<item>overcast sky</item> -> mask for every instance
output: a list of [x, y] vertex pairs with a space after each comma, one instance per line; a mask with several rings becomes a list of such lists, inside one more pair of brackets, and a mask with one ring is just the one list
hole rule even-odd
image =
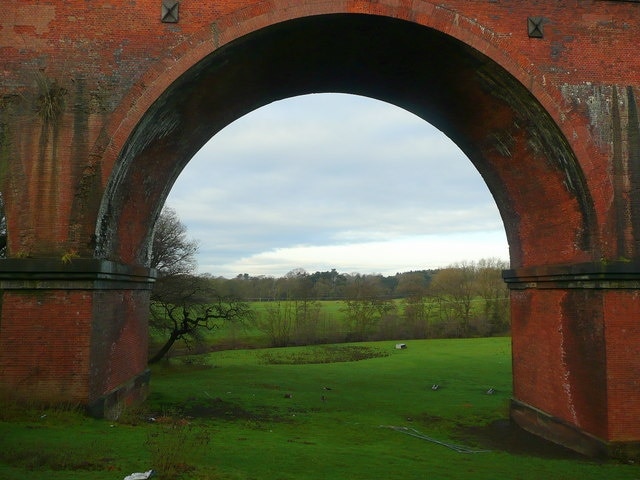
[[240, 274], [280, 276], [300, 267], [311, 273], [334, 268], [343, 273], [381, 273], [387, 275], [413, 270], [442, 267], [458, 262], [493, 257], [508, 260], [508, 248], [503, 226], [494, 201], [482, 179], [471, 163], [448, 138], [429, 124], [410, 113], [388, 104], [357, 96], [332, 94], [318, 94], [289, 99], [258, 109], [230, 125], [211, 139], [192, 160], [179, 177], [167, 201], [187, 227], [189, 237], [199, 240], [198, 268], [200, 272], [230, 278]]

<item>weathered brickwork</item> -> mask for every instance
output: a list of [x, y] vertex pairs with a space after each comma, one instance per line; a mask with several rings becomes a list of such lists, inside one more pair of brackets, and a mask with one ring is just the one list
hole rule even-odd
[[32, 401], [76, 403], [87, 406], [94, 415], [119, 415], [123, 405], [145, 396], [148, 380], [146, 366], [148, 343], [147, 321], [149, 308], [149, 290], [151, 286], [148, 269], [127, 267], [100, 260], [74, 259], [67, 263], [54, 260], [10, 260], [3, 261], [4, 270], [0, 273], [0, 287], [3, 291], [2, 320], [0, 327], [0, 365], [3, 393]]
[[4, 318], [13, 320], [8, 322], [3, 321], [0, 340], [3, 352], [10, 352], [10, 355], [2, 355], [3, 376], [10, 378], [18, 378], [22, 381], [19, 386], [21, 391], [36, 398], [46, 397], [53, 402], [62, 400], [81, 403], [85, 401], [88, 395], [86, 376], [89, 374], [89, 360], [87, 356], [91, 341], [92, 308], [91, 295], [87, 292], [47, 291], [34, 295], [30, 292], [4, 292], [2, 309]]
[[[47, 2], [40, 0], [4, 0], [0, 24], [0, 188], [6, 201], [9, 255], [24, 267], [0, 267], [11, 288], [4, 293], [0, 331], [2, 378], [5, 384], [54, 399], [69, 384], [68, 397], [91, 403], [145, 375], [145, 317], [148, 294], [138, 277], [114, 288], [101, 285], [52, 288], [58, 277], [30, 283], [25, 291], [10, 277], [64, 257], [104, 260], [134, 269], [146, 263], [151, 228], [171, 185], [193, 154], [213, 135], [238, 117], [274, 100], [307, 93], [333, 91], [367, 95], [402, 106], [437, 126], [461, 147], [481, 173], [500, 208], [508, 237], [513, 271], [505, 275], [513, 289], [514, 416], [524, 423], [544, 413], [562, 425], [558, 438], [572, 428], [607, 444], [640, 442], [640, 369], [636, 347], [640, 342], [638, 299], [640, 264], [640, 61], [638, 54], [640, 3], [598, 0], [576, 2], [499, 0], [495, 1], [349, 1], [305, 0], [180, 2], [178, 23], [161, 22], [161, 0]], [[66, 333], [58, 339], [43, 336], [48, 324]], [[539, 30], [530, 35], [531, 19]]]
[[600, 420], [606, 416], [607, 408], [606, 348], [604, 342], [604, 331], [602, 306], [598, 304], [600, 295], [589, 290], [553, 290], [516, 292], [513, 296], [512, 316], [514, 364], [514, 397], [529, 405], [543, 405], [546, 412], [571, 423], [600, 438], [607, 438], [606, 424]]
[[129, 380], [131, 371], [140, 372], [146, 368], [148, 337], [144, 322], [137, 321], [145, 318], [148, 314], [149, 303], [146, 292], [134, 291], [124, 291], [115, 290], [100, 293], [96, 295], [94, 313], [95, 324], [92, 341], [94, 345], [92, 363], [94, 367], [91, 380], [95, 391], [110, 392]]
[[636, 291], [614, 291], [605, 293], [603, 309], [611, 316], [611, 320], [607, 324], [606, 338], [607, 358], [607, 378], [608, 412], [610, 428], [608, 435], [611, 440], [621, 442], [637, 441], [640, 436], [640, 422], [628, 420], [640, 418], [640, 403], [636, 401], [640, 382], [640, 358], [637, 340], [640, 336], [640, 294]]

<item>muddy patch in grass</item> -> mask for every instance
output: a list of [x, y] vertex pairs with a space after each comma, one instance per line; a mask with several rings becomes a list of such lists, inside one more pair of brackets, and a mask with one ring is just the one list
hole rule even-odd
[[208, 419], [237, 420], [246, 420], [258, 422], [283, 422], [288, 418], [272, 407], [256, 407], [255, 409], [249, 410], [238, 404], [216, 397], [208, 399], [200, 399], [196, 401], [186, 402], [180, 405], [172, 405], [169, 409], [173, 418], [175, 416], [187, 419]]
[[368, 346], [354, 345], [324, 345], [293, 351], [287, 350], [266, 352], [260, 355], [261, 362], [265, 364], [276, 365], [321, 364], [345, 362], [352, 362], [389, 356], [389, 352], [382, 349]]
[[527, 432], [508, 419], [501, 419], [493, 421], [485, 425], [466, 425], [454, 419], [445, 418], [423, 412], [415, 415], [407, 415], [406, 420], [410, 422], [410, 425], [425, 433], [434, 432], [450, 439], [453, 444], [461, 445], [473, 449], [492, 451], [500, 451], [514, 455], [533, 456], [548, 459], [587, 459], [583, 455]]
[[[114, 458], [102, 457], [96, 454], [101, 450], [96, 446], [78, 451], [75, 447], [60, 445], [55, 448], [43, 443], [39, 445], [37, 442], [32, 445], [18, 443], [2, 450], [0, 454], [0, 461], [17, 468], [22, 468], [28, 471], [52, 470], [57, 471], [97, 471], [114, 469]], [[35, 476], [31, 478], [41, 478]]]

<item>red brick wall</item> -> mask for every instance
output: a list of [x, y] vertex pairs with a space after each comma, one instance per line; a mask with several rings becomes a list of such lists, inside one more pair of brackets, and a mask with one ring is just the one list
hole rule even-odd
[[536, 407], [599, 438], [614, 442], [637, 441], [640, 436], [640, 360], [637, 340], [640, 336], [638, 321], [640, 317], [638, 291], [623, 289], [605, 291], [598, 289], [538, 289], [534, 290], [511, 291], [512, 314], [514, 397], [526, 404]]
[[91, 345], [91, 329], [93, 321], [93, 307], [91, 293], [83, 291], [6, 291], [3, 297], [2, 306], [3, 320], [0, 326], [0, 369], [3, 373], [3, 387], [14, 391], [27, 399], [55, 401], [61, 400], [73, 402], [84, 403], [89, 393], [89, 353]]
[[148, 335], [149, 295], [147, 291], [123, 291], [115, 290], [96, 293], [94, 313], [95, 326], [92, 338], [93, 348], [91, 353], [92, 371], [91, 383], [94, 394], [101, 395], [115, 389], [146, 369], [148, 349]]
[[[527, 404], [538, 407], [549, 414], [582, 428], [592, 434], [605, 439], [607, 435], [606, 416], [606, 390], [604, 386], [604, 349], [601, 322], [596, 321], [599, 315], [594, 318], [577, 316], [567, 304], [574, 303], [573, 292], [560, 290], [528, 290], [511, 292], [512, 317], [514, 397]], [[583, 343], [578, 327], [581, 321], [598, 322], [599, 326], [591, 332], [596, 336]]]
[[11, 290], [4, 292], [2, 307], [2, 321], [0, 327], [0, 366], [3, 387], [29, 400], [51, 402], [61, 401], [88, 404], [112, 392], [145, 371], [147, 366], [149, 294], [148, 290], [27, 290], [21, 291]]
[[604, 296], [604, 307], [608, 318], [606, 330], [607, 368], [608, 419], [610, 424], [609, 439], [616, 442], [637, 441], [640, 437], [640, 345], [638, 341], [640, 337], [640, 294], [636, 291], [619, 290], [607, 292]]

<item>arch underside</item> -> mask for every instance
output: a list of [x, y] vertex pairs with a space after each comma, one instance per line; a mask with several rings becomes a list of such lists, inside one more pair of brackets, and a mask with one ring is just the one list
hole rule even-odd
[[192, 67], [166, 90], [141, 120], [123, 150], [104, 199], [99, 218], [97, 256], [126, 263], [145, 264], [153, 224], [174, 181], [193, 155], [216, 133], [241, 116], [274, 101], [299, 95], [326, 92], [358, 94], [392, 103], [415, 114], [439, 128], [465, 152], [485, 180], [501, 212], [510, 247], [511, 263], [513, 267], [570, 263], [597, 259], [593, 206], [575, 155], [549, 114], [522, 84], [490, 58], [445, 34], [407, 21], [367, 15], [324, 15], [283, 22], [241, 37], [218, 49]]

